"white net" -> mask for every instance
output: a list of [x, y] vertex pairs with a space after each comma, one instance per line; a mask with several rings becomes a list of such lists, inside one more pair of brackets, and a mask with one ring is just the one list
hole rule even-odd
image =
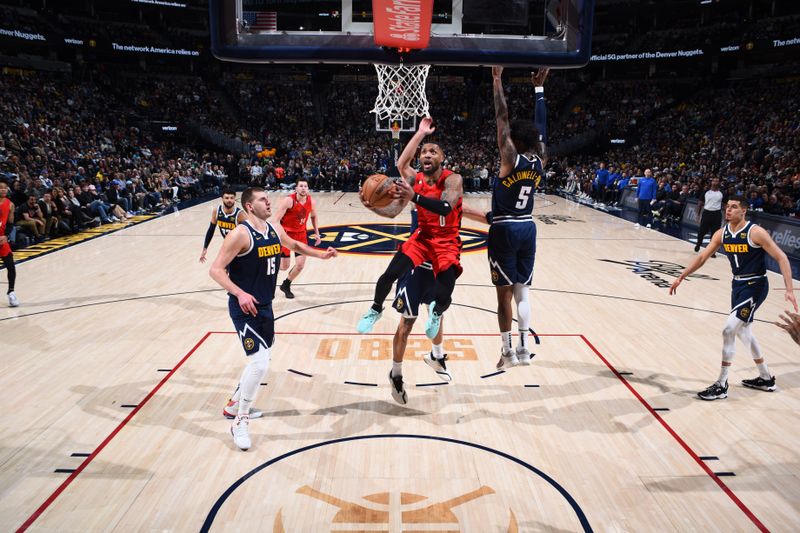
[[389, 65], [375, 64], [378, 80], [378, 87], [379, 91], [374, 108], [370, 111], [376, 114], [376, 120], [399, 120], [422, 116], [429, 116], [429, 106], [425, 92], [426, 82], [431, 65]]

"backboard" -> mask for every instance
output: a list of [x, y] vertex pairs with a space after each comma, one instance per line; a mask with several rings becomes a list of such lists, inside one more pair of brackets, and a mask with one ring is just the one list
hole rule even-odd
[[[430, 42], [426, 48], [405, 53], [375, 45], [373, 31], [372, 0], [209, 0], [212, 53], [220, 59], [239, 62], [268, 63], [417, 64], [465, 66], [499, 65], [525, 67], [573, 68], [587, 64], [590, 58], [594, 0], [434, 0]], [[388, 0], [398, 5], [413, 4], [415, 0]]]

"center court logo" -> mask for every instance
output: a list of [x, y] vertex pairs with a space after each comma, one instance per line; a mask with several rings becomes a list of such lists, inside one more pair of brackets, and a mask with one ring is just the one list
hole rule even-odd
[[[592, 528], [586, 515], [568, 489], [573, 483], [583, 484], [580, 478], [571, 478], [566, 486], [525, 460], [491, 447], [490, 442], [475, 443], [442, 436], [399, 434], [372, 434], [338, 438], [316, 442], [287, 451], [249, 470], [240, 471], [241, 477], [224, 490], [211, 507], [201, 528], [202, 533], [219, 530], [290, 532], [445, 532], [450, 533], [482, 531], [517, 533], [523, 527], [535, 525], [544, 530], [592, 532]], [[341, 405], [346, 410], [361, 403]], [[358, 407], [358, 417], [364, 412]]]
[[[395, 253], [398, 247], [410, 237], [410, 224], [366, 223], [368, 224], [329, 226], [320, 228], [321, 247], [334, 247], [341, 253], [367, 254], [374, 255], [390, 255]], [[464, 252], [482, 250], [486, 248], [488, 233], [481, 230], [461, 227], [460, 234]], [[309, 241], [313, 243], [313, 233], [309, 231]]]
[[[625, 266], [629, 270], [650, 282], [660, 288], [669, 288], [672, 284], [658, 275], [659, 274], [671, 277], [678, 278], [683, 270], [684, 266], [676, 263], [656, 260], [648, 261], [641, 261], [633, 260], [619, 261], [607, 259], [601, 259], [601, 261]], [[717, 281], [717, 278], [702, 274], [692, 274], [687, 278]]]
[[[451, 533], [462, 531], [458, 517], [453, 513], [453, 509], [488, 495], [496, 494], [492, 488], [484, 485], [474, 490], [440, 501], [430, 501], [429, 497], [408, 492], [383, 492], [364, 496], [358, 501], [347, 501], [305, 485], [300, 488], [294, 493], [324, 502], [339, 509], [331, 520], [330, 532], [341, 532], [390, 531], [393, 524], [398, 523], [402, 531], [445, 531]], [[287, 530], [283, 520], [283, 508], [276, 516], [272, 533], [286, 533]], [[516, 533], [520, 530], [513, 510], [509, 509], [507, 533]], [[302, 502], [297, 502], [303, 507]]]

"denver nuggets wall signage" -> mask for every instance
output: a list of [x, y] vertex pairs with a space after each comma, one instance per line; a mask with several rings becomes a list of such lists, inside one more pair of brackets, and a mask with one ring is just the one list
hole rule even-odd
[[[320, 228], [322, 243], [319, 245], [323, 247], [332, 246], [340, 252], [379, 255], [387, 255], [395, 253], [397, 247], [408, 239], [410, 235], [410, 224], [369, 223], [368, 224], [331, 226]], [[486, 246], [487, 232], [480, 230], [461, 227], [460, 234], [464, 252], [483, 250]], [[313, 233], [309, 232], [309, 241], [313, 243]]]

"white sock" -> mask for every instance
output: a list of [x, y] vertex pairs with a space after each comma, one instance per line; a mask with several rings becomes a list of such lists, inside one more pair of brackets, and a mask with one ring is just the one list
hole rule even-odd
[[772, 376], [766, 363], [767, 362], [763, 362], [761, 363], [756, 365], [759, 371], [760, 377], [761, 377], [766, 380], [771, 380]]
[[240, 396], [238, 408], [238, 416], [249, 415], [249, 410], [258, 392], [261, 380], [268, 370], [270, 359], [270, 350], [263, 346], [254, 354], [247, 357], [249, 361], [242, 375], [240, 386]]
[[433, 356], [437, 359], [441, 359], [444, 355], [443, 349], [443, 345], [441, 344], [432, 344], [432, 352]]
[[510, 330], [505, 332], [501, 332], [502, 348], [503, 352], [506, 353], [513, 351], [512, 342], [512, 338]]
[[724, 365], [724, 363], [721, 367], [721, 370], [717, 381], [720, 385], [724, 386], [727, 382], [729, 373], [730, 365]]
[[393, 360], [391, 373], [392, 377], [402, 376], [402, 361], [400, 362], [394, 362]]

